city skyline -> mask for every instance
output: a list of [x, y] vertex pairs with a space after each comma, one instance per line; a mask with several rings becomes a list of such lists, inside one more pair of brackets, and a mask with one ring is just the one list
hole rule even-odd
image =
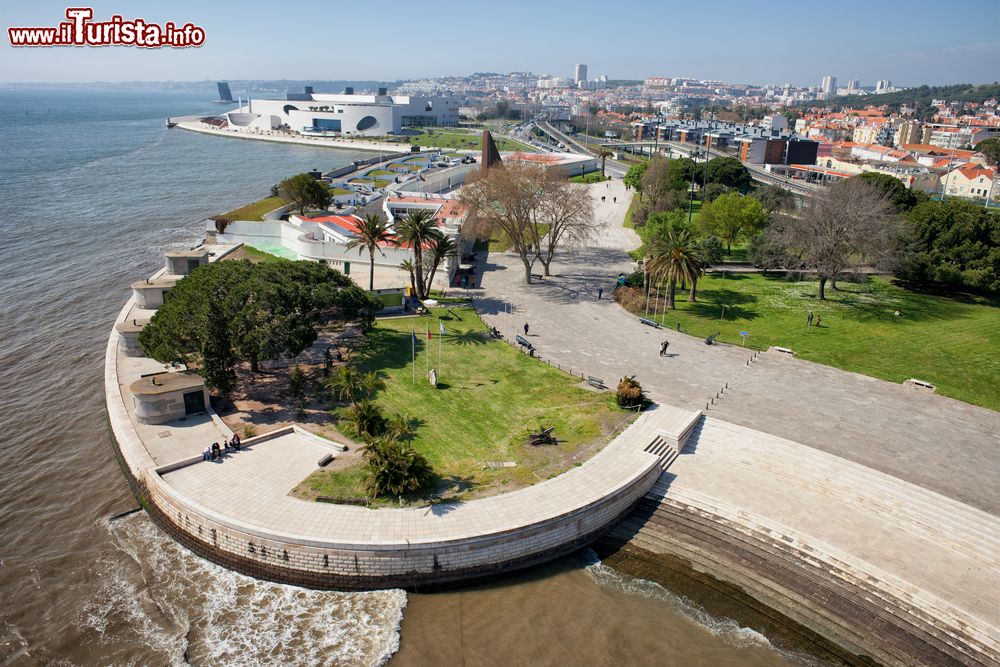
[[[610, 14], [603, 3], [582, 2], [567, 6], [541, 6], [516, 0], [502, 6], [455, 6], [431, 1], [420, 14], [405, 14], [384, 29], [416, 35], [411, 41], [395, 39], [393, 48], [383, 48], [375, 37], [383, 28], [373, 21], [370, 31], [358, 30], [353, 16], [350, 30], [341, 29], [334, 11], [327, 20], [299, 21], [315, 8], [291, 3], [284, 11], [295, 30], [274, 35], [273, 7], [247, 2], [238, 14], [215, 6], [183, 0], [164, 7], [148, 3], [94, 6], [95, 20], [107, 20], [114, 14], [156, 22], [194, 23], [206, 31], [205, 45], [194, 49], [129, 49], [127, 58], [123, 47], [12, 48], [5, 36], [0, 45], [0, 83], [62, 83], [228, 79], [368, 79], [386, 81], [467, 75], [479, 71], [508, 72], [519, 70], [572, 78], [576, 63], [589, 65], [589, 78], [640, 79], [652, 76], [676, 76], [746, 83], [818, 86], [823, 76], [832, 75], [841, 81], [859, 79], [864, 87], [886, 78], [901, 86], [993, 82], [996, 78], [996, 63], [1000, 61], [1000, 42], [990, 29], [1000, 21], [1000, 4], [986, 9], [980, 19], [971, 23], [938, 10], [927, 1], [875, 5], [849, 0], [837, 6], [842, 15], [855, 17], [854, 24], [831, 26], [820, 9], [797, 7], [782, 14], [749, 12], [732, 0], [724, 0], [708, 14], [717, 18], [709, 30], [673, 30], [671, 18], [679, 8], [641, 0], [625, 14]], [[53, 26], [63, 20], [66, 6], [46, 0], [7, 10], [3, 26]], [[457, 30], [469, 36], [478, 29], [501, 36], [495, 49], [470, 46], [464, 39], [443, 39]], [[516, 50], [504, 47], [517, 32], [551, 38], [519, 41]], [[387, 15], [406, 10], [402, 3], [388, 2]], [[853, 31], [879, 37], [860, 40]], [[778, 33], [781, 40], [755, 39]], [[398, 57], [405, 45], [407, 58]], [[635, 21], [637, 15], [654, 20]]]

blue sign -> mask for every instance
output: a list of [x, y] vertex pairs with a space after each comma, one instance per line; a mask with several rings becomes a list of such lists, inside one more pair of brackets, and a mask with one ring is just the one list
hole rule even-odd
[[749, 332], [745, 331], [741, 331], [739, 336], [746, 337], [749, 335]]

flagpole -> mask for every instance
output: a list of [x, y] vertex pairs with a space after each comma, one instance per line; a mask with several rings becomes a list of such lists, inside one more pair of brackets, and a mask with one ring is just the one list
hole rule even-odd
[[411, 370], [412, 372], [411, 383], [415, 383], [415, 344], [416, 340], [415, 335], [415, 331], [413, 327], [411, 327]]
[[441, 369], [441, 365], [442, 341], [443, 335], [441, 322], [439, 317], [439, 360], [438, 371], [440, 375]]
[[[429, 346], [426, 346], [426, 353], [425, 357], [426, 367], [426, 373], [429, 379], [429, 357], [430, 353]], [[429, 324], [428, 322], [427, 326], [428, 338], [430, 337]]]

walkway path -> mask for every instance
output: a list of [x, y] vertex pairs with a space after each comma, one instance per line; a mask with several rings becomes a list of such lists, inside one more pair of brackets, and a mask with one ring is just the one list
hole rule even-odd
[[[763, 353], [748, 367], [752, 351], [725, 345], [705, 346], [703, 340], [666, 329], [653, 330], [619, 307], [609, 296], [618, 272], [633, 270], [635, 265], [625, 251], [638, 245], [635, 233], [621, 227], [629, 197], [620, 181], [612, 181], [610, 189], [601, 183], [591, 187], [601, 232], [590, 247], [567, 251], [553, 263], [554, 276], [526, 287], [519, 258], [509, 253], [490, 254], [480, 289], [472, 293], [485, 320], [511, 337], [529, 323], [531, 340], [541, 357], [577, 372], [598, 376], [611, 385], [624, 375], [634, 373], [655, 401], [700, 410], [728, 385], [708, 414], [806, 444], [928, 488], [995, 514], [1000, 514], [1000, 414], [916, 389], [770, 353]], [[669, 357], [658, 356], [659, 342], [670, 340]], [[604, 300], [597, 301], [597, 288], [604, 287]]]

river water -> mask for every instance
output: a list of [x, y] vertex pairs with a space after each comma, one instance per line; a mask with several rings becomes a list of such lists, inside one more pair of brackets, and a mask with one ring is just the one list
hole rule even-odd
[[320, 592], [256, 581], [203, 561], [164, 536], [141, 512], [112, 521], [109, 517], [136, 506], [113, 457], [103, 407], [102, 355], [114, 317], [129, 295], [128, 283], [161, 267], [163, 251], [193, 245], [201, 236], [199, 220], [263, 196], [280, 178], [312, 168], [329, 169], [352, 161], [359, 153], [209, 137], [164, 127], [164, 116], [220, 111], [205, 93], [0, 88], [0, 665], [248, 665], [497, 664], [589, 664], [773, 665], [787, 662], [763, 637], [724, 619], [715, 619], [652, 583], [622, 575], [584, 552], [510, 580], [433, 595], [409, 595], [399, 590], [352, 593]]

